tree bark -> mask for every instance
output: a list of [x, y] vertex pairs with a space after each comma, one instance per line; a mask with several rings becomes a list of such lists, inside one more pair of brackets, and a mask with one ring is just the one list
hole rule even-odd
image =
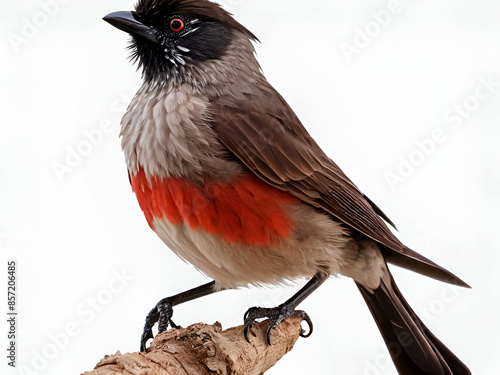
[[107, 356], [99, 362], [93, 371], [87, 372], [81, 375], [203, 375], [207, 374], [232, 375], [259, 375], [264, 373], [292, 349], [301, 331], [301, 318], [294, 317], [283, 321], [271, 334], [272, 345], [268, 346], [265, 339], [269, 322], [255, 323], [249, 334], [250, 344], [245, 341], [243, 333], [244, 326], [236, 327], [223, 331], [220, 322], [210, 326], [202, 323], [192, 325], [187, 328], [173, 329], [156, 336], [146, 353], [134, 353], [122, 354], [118, 353], [112, 356]]

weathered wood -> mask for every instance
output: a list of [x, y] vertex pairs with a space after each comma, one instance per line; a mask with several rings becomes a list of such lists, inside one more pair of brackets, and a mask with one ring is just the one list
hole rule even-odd
[[223, 331], [220, 323], [209, 325], [201, 323], [185, 328], [173, 329], [161, 334], [157, 335], [146, 353], [134, 353], [122, 354], [118, 353], [112, 356], [107, 356], [92, 370], [81, 375], [202, 375], [206, 374], [233, 375], [259, 375], [264, 373], [292, 349], [299, 336], [301, 329], [301, 318], [289, 318], [278, 325], [271, 335], [272, 346], [267, 346], [265, 338], [269, 322], [256, 323], [249, 335], [250, 344], [245, 341], [243, 334], [243, 326], [236, 327]]

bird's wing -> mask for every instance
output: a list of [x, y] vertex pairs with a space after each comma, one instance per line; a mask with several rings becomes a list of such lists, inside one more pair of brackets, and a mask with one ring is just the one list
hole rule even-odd
[[288, 192], [302, 200], [329, 213], [349, 226], [382, 244], [387, 261], [446, 282], [466, 286], [466, 284], [448, 271], [403, 245], [394, 235], [381, 218], [382, 211], [363, 195], [335, 163], [329, 159], [308, 133], [286, 102], [265, 80], [257, 87], [249, 87], [243, 93], [222, 95], [212, 100], [209, 109], [212, 127], [224, 145], [254, 173], [264, 181], [277, 188]]

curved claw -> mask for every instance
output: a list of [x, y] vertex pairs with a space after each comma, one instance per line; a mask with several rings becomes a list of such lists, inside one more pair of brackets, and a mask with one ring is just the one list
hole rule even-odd
[[153, 339], [154, 337], [151, 329], [148, 331], [143, 333], [141, 337], [140, 353], [141, 352], [145, 352], [147, 348], [146, 349], [146, 344], [149, 339]]
[[154, 338], [153, 331], [152, 333], [152, 328], [157, 321], [158, 321], [159, 315], [158, 310], [156, 305], [148, 314], [146, 318], [146, 320], [141, 337], [140, 350], [142, 352], [146, 351], [146, 344], [148, 340]]
[[266, 336], [266, 341], [269, 347], [270, 345], [271, 347], [271, 341], [270, 336], [273, 329], [276, 328], [277, 324], [273, 324], [275, 323], [274, 322], [270, 323]]
[[247, 342], [250, 343], [249, 339], [248, 334], [253, 326], [253, 324], [256, 318], [251, 314], [255, 314], [257, 310], [257, 308], [250, 308], [244, 315], [244, 322], [245, 326], [244, 333], [244, 337]]
[[246, 341], [250, 344], [249, 337], [248, 338], [248, 333], [253, 324], [249, 324], [251, 325], [246, 325], [244, 329], [244, 337]]
[[301, 329], [300, 337], [307, 338], [311, 336], [313, 332], [313, 325], [312, 321], [308, 315], [308, 314], [304, 312], [304, 316], [302, 316], [303, 321], [304, 321], [308, 324], [309, 328], [309, 332], [306, 334], [304, 329]]

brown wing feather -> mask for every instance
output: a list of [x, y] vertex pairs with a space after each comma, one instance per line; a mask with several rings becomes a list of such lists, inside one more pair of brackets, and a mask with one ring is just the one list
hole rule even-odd
[[365, 197], [334, 162], [330, 160], [308, 133], [286, 102], [265, 80], [244, 94], [244, 100], [234, 98], [242, 95], [223, 95], [213, 100], [209, 108], [213, 127], [223, 144], [253, 172], [263, 180], [279, 189], [289, 192], [300, 199], [316, 207], [323, 209], [349, 226], [382, 244], [388, 261], [434, 278], [447, 282], [464, 286], [468, 286], [448, 271], [403, 245], [393, 234], [379, 215], [389, 221], [378, 207]]

